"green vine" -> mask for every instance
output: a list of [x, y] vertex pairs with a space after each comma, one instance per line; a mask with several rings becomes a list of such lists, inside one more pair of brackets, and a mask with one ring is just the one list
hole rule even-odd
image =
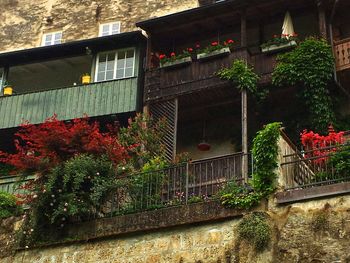
[[252, 179], [249, 185], [242, 186], [238, 185], [233, 181], [227, 183], [225, 187], [219, 192], [220, 199], [222, 204], [227, 207], [241, 209], [249, 209], [259, 204], [260, 200], [274, 190], [274, 183], [276, 176], [275, 170], [278, 166], [277, 162], [278, 152], [278, 140], [280, 135], [279, 131], [282, 124], [277, 122], [266, 125], [263, 130], [259, 131], [253, 141], [253, 147], [252, 151], [254, 159], [254, 163], [255, 171], [252, 176]]
[[281, 123], [277, 122], [266, 125], [264, 129], [259, 131], [253, 141], [253, 145], [252, 152], [254, 159], [254, 171], [252, 178], [252, 185], [255, 191], [260, 192], [266, 194], [271, 193], [274, 189], [274, 183], [276, 176], [275, 170], [278, 166], [277, 160], [278, 154], [278, 141], [280, 134]]
[[274, 70], [272, 78], [273, 85], [280, 86], [288, 85], [302, 88], [299, 94], [305, 103], [305, 108], [309, 113], [309, 121], [315, 129], [321, 132], [326, 131], [329, 124], [334, 122], [335, 118], [335, 114], [333, 110], [333, 106], [328, 87], [328, 84], [332, 78], [334, 64], [334, 60], [331, 48], [325, 40], [309, 37], [296, 48], [289, 52], [282, 54], [277, 57], [277, 65]]
[[231, 67], [227, 68], [223, 68], [219, 71], [216, 74], [222, 79], [231, 81], [236, 84], [238, 88], [241, 92], [242, 90], [246, 90], [250, 91], [252, 94], [256, 95], [260, 95], [258, 93], [257, 85], [259, 78], [259, 77], [254, 71], [252, 67], [248, 66], [246, 61], [242, 60], [234, 60]]

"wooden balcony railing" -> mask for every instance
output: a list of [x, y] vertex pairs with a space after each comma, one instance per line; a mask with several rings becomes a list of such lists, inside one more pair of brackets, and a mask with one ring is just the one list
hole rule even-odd
[[336, 67], [337, 71], [340, 71], [345, 70], [350, 68], [350, 38], [346, 38], [348, 39], [345, 39], [335, 42], [334, 46], [334, 50], [336, 61]]
[[265, 82], [268, 77], [273, 70], [276, 59], [276, 55], [271, 55], [259, 54], [254, 56], [250, 56], [246, 48], [240, 48], [235, 50], [227, 56], [210, 60], [204, 62], [200, 61], [194, 61], [189, 65], [181, 67], [169, 69], [159, 68], [146, 72], [144, 99], [145, 102], [173, 96], [176, 96], [207, 88], [226, 86], [229, 82], [221, 80], [214, 74], [223, 67], [227, 67], [231, 65], [233, 60], [238, 59], [247, 59], [255, 68], [257, 73], [262, 76], [262, 82]]
[[0, 97], [0, 129], [17, 127], [26, 120], [33, 124], [42, 123], [46, 119], [56, 114], [59, 120], [68, 120], [76, 118], [80, 118], [85, 114], [92, 117], [135, 111], [137, 104], [137, 89], [138, 77], [125, 79], [116, 80], [90, 84], [29, 93]]

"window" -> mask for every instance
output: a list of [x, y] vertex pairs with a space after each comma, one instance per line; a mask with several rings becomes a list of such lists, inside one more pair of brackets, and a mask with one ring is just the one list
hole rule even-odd
[[42, 40], [42, 46], [47, 46], [51, 45], [60, 44], [62, 41], [62, 33], [60, 30], [59, 32], [55, 32], [44, 34]]
[[100, 25], [99, 34], [99, 36], [106, 36], [115, 34], [119, 34], [120, 32], [120, 22], [110, 22], [112, 23], [108, 23], [102, 24]]
[[126, 78], [135, 76], [134, 75], [135, 53], [135, 49], [125, 49], [127, 50], [122, 50], [102, 53], [98, 54], [96, 64], [96, 69], [95, 80], [96, 82], [109, 80]]

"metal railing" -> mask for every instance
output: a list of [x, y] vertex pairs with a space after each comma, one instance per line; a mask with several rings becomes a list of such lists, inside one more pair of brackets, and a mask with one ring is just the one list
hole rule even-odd
[[281, 163], [282, 172], [286, 179], [285, 189], [304, 188], [330, 184], [347, 181], [350, 181], [350, 171], [349, 166], [350, 160], [346, 160], [347, 157], [350, 150], [350, 144], [339, 144], [316, 149], [283, 155], [283, 163]]
[[120, 178], [118, 182], [118, 186], [107, 202], [101, 213], [97, 217], [113, 216], [123, 214], [133, 213], [145, 210], [149, 210], [171, 206], [188, 204], [190, 203], [201, 202], [214, 197], [223, 187], [229, 181], [234, 181], [238, 184], [243, 184], [245, 179], [242, 173], [242, 166], [243, 152], [234, 154], [184, 163], [169, 167], [160, 170], [130, 175], [124, 178]]

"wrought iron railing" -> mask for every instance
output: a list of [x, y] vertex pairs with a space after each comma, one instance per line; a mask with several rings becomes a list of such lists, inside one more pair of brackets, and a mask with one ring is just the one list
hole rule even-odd
[[282, 172], [286, 179], [286, 183], [285, 188], [287, 189], [304, 188], [329, 184], [347, 181], [350, 181], [350, 166], [349, 168], [350, 160], [346, 160], [349, 155], [350, 144], [345, 144], [333, 145], [321, 148], [316, 148], [311, 150], [292, 153], [283, 156], [283, 163], [281, 163]]
[[238, 184], [243, 184], [245, 179], [242, 173], [242, 160], [245, 155], [241, 152], [236, 154], [228, 155], [179, 164], [159, 170], [135, 174], [119, 179], [118, 186], [115, 190], [98, 217], [102, 217], [111, 216], [167, 207], [205, 201], [216, 196], [218, 193], [228, 181], [234, 181]]

